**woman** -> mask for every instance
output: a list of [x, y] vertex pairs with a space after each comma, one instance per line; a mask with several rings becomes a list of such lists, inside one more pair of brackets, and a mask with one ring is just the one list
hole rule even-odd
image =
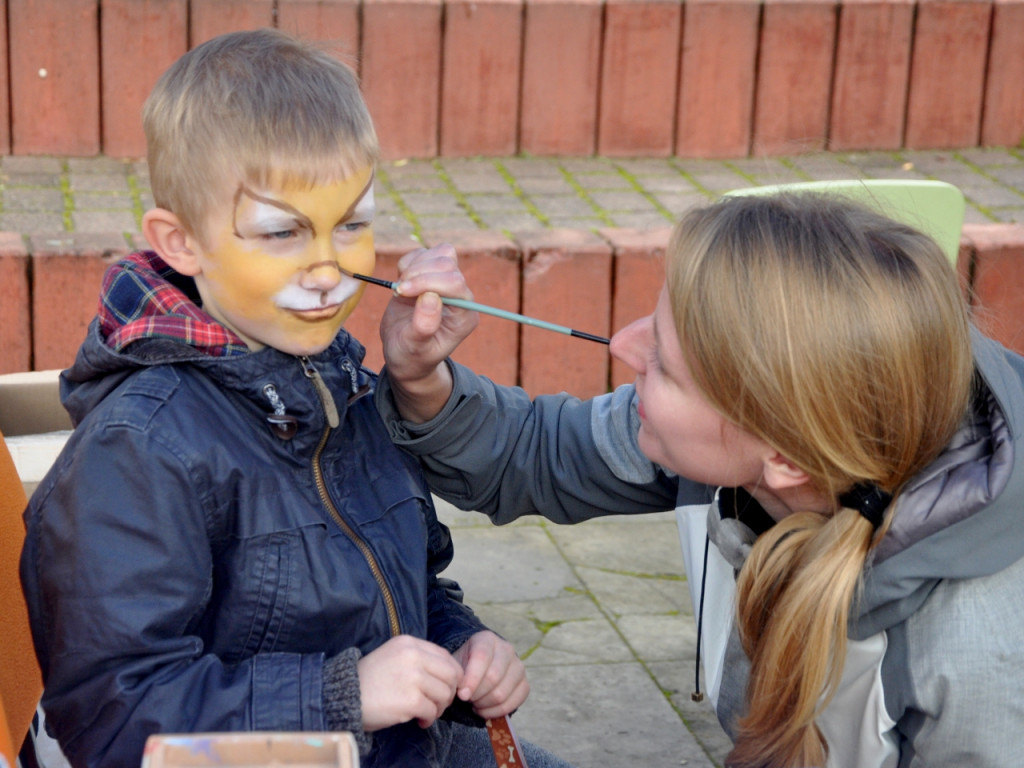
[[466, 293], [448, 251], [417, 252], [403, 264], [402, 296], [393, 301], [382, 327], [389, 372], [376, 396], [395, 440], [421, 457], [434, 490], [463, 508], [481, 510], [500, 523], [534, 512], [563, 523], [601, 515], [677, 508], [691, 593], [701, 616], [701, 649], [717, 715], [734, 741], [729, 766], [1003, 766], [1015, 763], [1024, 748], [1024, 656], [1017, 638], [1024, 627], [1024, 542], [1019, 523], [1024, 474], [1016, 449], [1024, 402], [1024, 360], [971, 329], [955, 273], [934, 241], [914, 230], [847, 202], [819, 196], [734, 197], [689, 213], [676, 228], [667, 256], [667, 281], [654, 313], [615, 334], [610, 351], [637, 372], [635, 383], [585, 403], [563, 395], [530, 399], [520, 390], [498, 387], [441, 358], [472, 323], [422, 292]]

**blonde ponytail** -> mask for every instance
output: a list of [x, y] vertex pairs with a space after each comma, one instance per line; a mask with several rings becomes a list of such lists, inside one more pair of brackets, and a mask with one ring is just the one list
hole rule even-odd
[[848, 616], [858, 588], [866, 556], [874, 539], [875, 527], [857, 511], [844, 508], [831, 518], [808, 512], [789, 515], [758, 539], [738, 578], [738, 626], [743, 647], [752, 664], [747, 694], [748, 712], [740, 721], [735, 745], [726, 763], [737, 768], [788, 768], [824, 765], [829, 750], [814, 722], [834, 694], [840, 680], [845, 653]]

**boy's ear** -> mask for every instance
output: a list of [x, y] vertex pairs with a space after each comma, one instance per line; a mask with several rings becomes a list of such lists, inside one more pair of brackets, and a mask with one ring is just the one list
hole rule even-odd
[[809, 475], [775, 450], [775, 452], [764, 459], [762, 481], [765, 485], [774, 490], [779, 490], [796, 487], [808, 483]]
[[202, 271], [197, 257], [195, 240], [187, 231], [178, 217], [168, 209], [154, 208], [145, 212], [142, 221], [142, 232], [152, 249], [175, 271], [186, 276], [196, 276]]

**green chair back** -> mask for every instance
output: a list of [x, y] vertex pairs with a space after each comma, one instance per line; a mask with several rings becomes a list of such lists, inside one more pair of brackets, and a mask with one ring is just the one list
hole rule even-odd
[[961, 233], [965, 211], [964, 197], [958, 188], [946, 182], [925, 180], [912, 180], [869, 179], [865, 180], [837, 180], [794, 183], [746, 188], [730, 191], [725, 195], [765, 195], [777, 192], [818, 192], [845, 196], [876, 209], [882, 214], [916, 228], [931, 236], [948, 256], [952, 265], [957, 265]]

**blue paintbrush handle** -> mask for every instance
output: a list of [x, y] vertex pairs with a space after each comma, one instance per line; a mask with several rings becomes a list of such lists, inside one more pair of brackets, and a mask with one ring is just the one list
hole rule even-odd
[[[586, 333], [567, 327], [529, 317], [524, 315], [462, 299], [446, 297], [441, 297], [443, 303], [456, 307], [474, 311], [509, 320], [533, 327], [539, 328], [605, 344], [610, 344], [610, 339]], [[354, 273], [346, 273], [357, 279], [377, 285], [389, 288], [395, 292], [397, 283]]]

